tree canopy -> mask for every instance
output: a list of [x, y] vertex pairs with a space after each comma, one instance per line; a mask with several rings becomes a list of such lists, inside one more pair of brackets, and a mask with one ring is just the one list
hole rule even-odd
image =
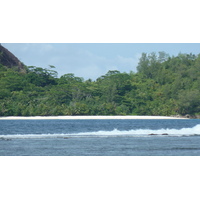
[[137, 68], [138, 72], [132, 72], [126, 73], [115, 70], [111, 71], [93, 81], [91, 79], [85, 80], [81, 77], [77, 77], [73, 74], [69, 73], [58, 78], [57, 73], [54, 66], [50, 66], [50, 69], [45, 69], [33, 66], [26, 66], [26, 74], [23, 70], [23, 73], [12, 68], [0, 64], [0, 116], [34, 116], [38, 115], [42, 116], [59, 115], [165, 115], [200, 115], [200, 55], [188, 54], [181, 54], [171, 57], [163, 51], [157, 54], [153, 52], [149, 54], [143, 53], [139, 61]]

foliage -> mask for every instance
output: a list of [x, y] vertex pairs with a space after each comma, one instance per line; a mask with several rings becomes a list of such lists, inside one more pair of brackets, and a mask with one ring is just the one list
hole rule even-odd
[[43, 116], [56, 115], [178, 115], [176, 114], [184, 115], [189, 114], [194, 115], [200, 113], [200, 55], [186, 54], [181, 54], [171, 57], [164, 52], [159, 52], [158, 55], [154, 53], [149, 54], [143, 53], [137, 66], [138, 72], [122, 73], [116, 70], [110, 71], [93, 82], [91, 79], [84, 81], [82, 77], [77, 77], [73, 74], [66, 74], [58, 78], [57, 73], [54, 69], [55, 67], [50, 65], [50, 69], [45, 69], [31, 66], [27, 67], [27, 73], [21, 73], [13, 68], [9, 68], [0, 64], [0, 116], [32, 116], [39, 115]]

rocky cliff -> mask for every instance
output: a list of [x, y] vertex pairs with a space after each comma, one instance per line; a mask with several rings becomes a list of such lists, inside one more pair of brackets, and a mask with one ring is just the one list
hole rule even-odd
[[20, 72], [25, 73], [26, 71], [25, 65], [21, 62], [20, 63], [19, 59], [8, 50], [0, 44], [0, 64], [1, 64], [10, 68], [15, 68]]

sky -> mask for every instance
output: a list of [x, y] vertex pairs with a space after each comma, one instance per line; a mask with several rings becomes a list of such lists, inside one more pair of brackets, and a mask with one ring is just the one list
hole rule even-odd
[[90, 79], [94, 80], [101, 76], [106, 74], [110, 70], [117, 70], [121, 72], [131, 72], [129, 71], [137, 72], [137, 65], [140, 57], [143, 52], [148, 53], [155, 52], [164, 51], [170, 55], [170, 56], [174, 55], [175, 56], [181, 53], [187, 53], [200, 54], [200, 43], [2, 43], [2, 45], [14, 54], [23, 63], [28, 66], [33, 66], [45, 68], [49, 68], [49, 65], [52, 65], [56, 67], [55, 69], [58, 73], [59, 77], [65, 74], [70, 73], [74, 73], [75, 76], [82, 77], [86, 80], [90, 78]]

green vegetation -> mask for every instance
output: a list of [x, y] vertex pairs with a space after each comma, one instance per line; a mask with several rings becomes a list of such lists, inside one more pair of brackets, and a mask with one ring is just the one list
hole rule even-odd
[[42, 116], [61, 115], [162, 115], [166, 116], [173, 115], [196, 115], [200, 114], [200, 55], [186, 54], [180, 54], [175, 57], [171, 57], [162, 51], [157, 54], [153, 53], [149, 54], [143, 53], [137, 66], [138, 72], [122, 73], [118, 71], [110, 71], [103, 76], [99, 77], [96, 81], [88, 80], [84, 81], [83, 78], [77, 77], [73, 74], [66, 74], [58, 78], [57, 72], [53, 70], [54, 66], [50, 66], [49, 70], [32, 66], [26, 68], [26, 73], [17, 71], [16, 68], [9, 68], [0, 64], [0, 116], [34, 116], [38, 115]]

